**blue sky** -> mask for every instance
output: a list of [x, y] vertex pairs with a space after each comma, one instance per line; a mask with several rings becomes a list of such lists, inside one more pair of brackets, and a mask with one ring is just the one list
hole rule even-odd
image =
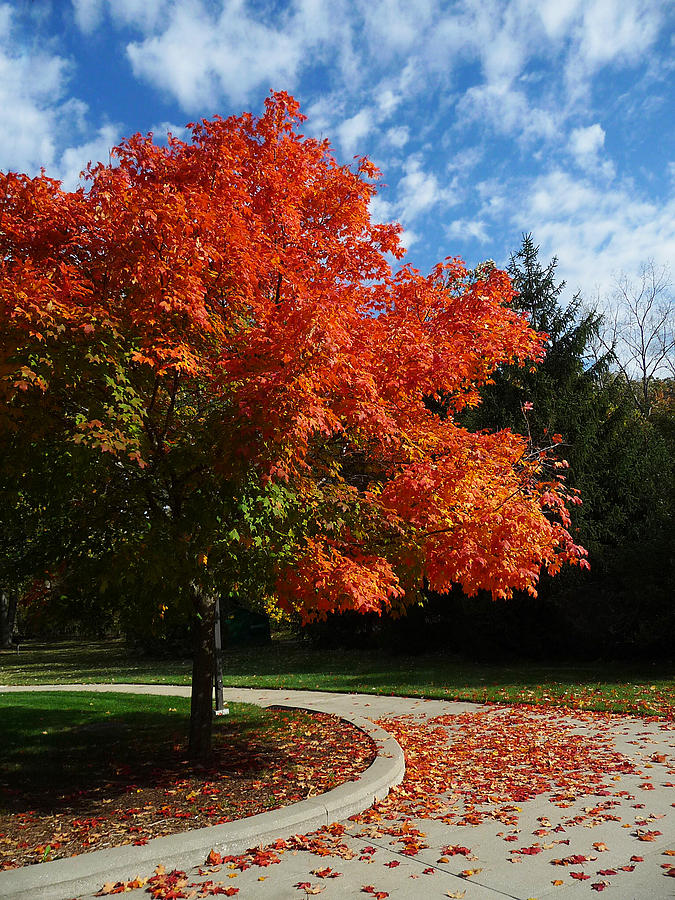
[[532, 231], [545, 260], [557, 254], [560, 274], [590, 302], [609, 293], [614, 275], [634, 272], [648, 259], [671, 266], [675, 255], [675, 2], [669, 0], [311, 0], [20, 0], [0, 2], [0, 169], [37, 173], [41, 166], [71, 189], [88, 160], [108, 159], [109, 148], [134, 131], [182, 134], [185, 122], [249, 110], [259, 113], [269, 89], [290, 91], [306, 113], [305, 133], [328, 137], [340, 162], [365, 153], [382, 169], [387, 186], [373, 201], [374, 218], [403, 223], [407, 262], [425, 271], [447, 255], [460, 255], [471, 265], [489, 257], [504, 265], [525, 231]]

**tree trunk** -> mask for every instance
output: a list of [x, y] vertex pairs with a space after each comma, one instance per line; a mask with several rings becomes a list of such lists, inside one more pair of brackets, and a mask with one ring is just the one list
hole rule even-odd
[[196, 615], [195, 626], [195, 641], [193, 661], [190, 729], [188, 757], [194, 762], [205, 762], [211, 753], [213, 710], [214, 635], [216, 596], [197, 585], [193, 585]]
[[0, 593], [0, 648], [7, 649], [12, 646], [12, 642], [16, 617], [18, 601], [18, 592], [1, 590]]

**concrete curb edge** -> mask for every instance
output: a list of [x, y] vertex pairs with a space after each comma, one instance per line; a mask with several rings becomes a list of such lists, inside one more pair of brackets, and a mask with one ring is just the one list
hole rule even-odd
[[[328, 714], [336, 715], [368, 734], [374, 740], [377, 755], [372, 764], [359, 779], [345, 783], [324, 794], [275, 810], [232, 822], [153, 839], [143, 846], [130, 845], [85, 853], [78, 856], [0, 872], [0, 896], [18, 900], [38, 897], [42, 900], [62, 900], [97, 891], [104, 882], [116, 882], [151, 875], [156, 863], [161, 861], [168, 870], [177, 868], [185, 870], [203, 864], [211, 848], [224, 855], [231, 855], [295, 834], [309, 832], [362, 811], [386, 796], [390, 788], [401, 782], [405, 773], [405, 760], [400, 746], [392, 736], [369, 720], [348, 712], [334, 711]], [[0, 686], [0, 692], [64, 690], [88, 690], [111, 692], [145, 693], [143, 690], [130, 690], [132, 685], [39, 685], [21, 688]], [[318, 706], [270, 702], [262, 705], [326, 712]], [[162, 694], [172, 696], [171, 686], [161, 684]], [[186, 695], [183, 688], [175, 691], [175, 695]], [[154, 685], [134, 685], [135, 689]]]

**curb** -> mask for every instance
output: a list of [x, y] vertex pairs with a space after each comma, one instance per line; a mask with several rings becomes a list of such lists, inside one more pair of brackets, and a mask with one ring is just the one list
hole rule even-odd
[[[42, 863], [0, 873], [0, 896], [13, 900], [62, 900], [96, 892], [106, 880], [114, 882], [151, 875], [157, 862], [161, 861], [168, 869], [177, 868], [185, 870], [203, 864], [211, 848], [224, 855], [232, 855], [276, 839], [314, 830], [362, 811], [386, 796], [390, 788], [401, 782], [405, 773], [405, 762], [402, 750], [394, 738], [381, 728], [365, 718], [348, 713], [331, 712], [369, 735], [376, 745], [376, 758], [363, 775], [315, 798], [300, 801], [285, 807], [232, 822], [152, 839], [142, 846], [129, 845], [86, 853], [71, 858]], [[41, 685], [33, 687], [0, 686], [0, 692], [93, 690], [99, 692], [146, 693], [131, 685]], [[325, 713], [321, 706], [271, 702], [259, 705], [267, 707], [296, 708]], [[189, 694], [189, 689], [160, 685], [158, 693], [172, 696]]]

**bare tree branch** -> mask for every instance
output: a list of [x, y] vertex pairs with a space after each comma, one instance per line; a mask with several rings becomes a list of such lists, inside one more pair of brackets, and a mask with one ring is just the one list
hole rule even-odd
[[625, 382], [638, 410], [647, 417], [651, 411], [655, 383], [659, 378], [671, 376], [675, 371], [675, 301], [669, 269], [650, 260], [642, 266], [638, 277], [634, 279], [624, 273], [617, 278], [614, 291], [606, 308], [599, 340], [604, 350], [609, 353], [620, 375]]

